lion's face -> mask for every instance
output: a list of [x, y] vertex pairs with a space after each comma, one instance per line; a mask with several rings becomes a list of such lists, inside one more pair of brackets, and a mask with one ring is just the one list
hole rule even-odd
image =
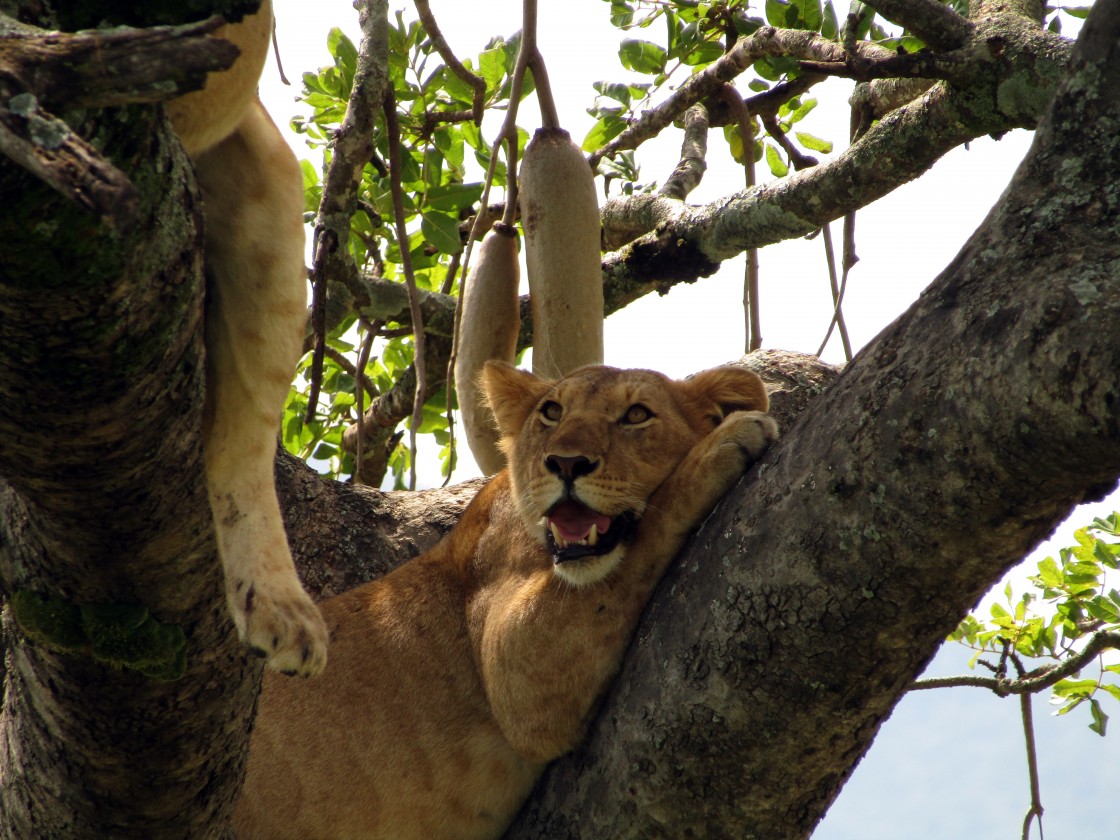
[[681, 383], [651, 371], [590, 367], [580, 369], [554, 383], [499, 363], [488, 363], [483, 379], [495, 417], [502, 432], [514, 497], [525, 526], [553, 555], [556, 575], [571, 583], [585, 585], [602, 580], [617, 566], [652, 494], [697, 442], [720, 424], [726, 411], [738, 409], [766, 410], [766, 397], [760, 381], [752, 373], [732, 368], [713, 369]]

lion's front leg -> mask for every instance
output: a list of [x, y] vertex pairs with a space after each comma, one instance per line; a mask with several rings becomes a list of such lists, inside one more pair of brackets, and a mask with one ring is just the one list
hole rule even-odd
[[321, 671], [326, 661], [327, 631], [318, 610], [304, 591], [294, 570], [275, 492], [274, 467], [279, 417], [300, 354], [305, 317], [306, 287], [303, 249], [302, 184], [298, 163], [258, 102], [231, 136], [195, 160], [206, 206], [208, 295], [206, 318], [207, 372], [207, 419], [204, 446], [209, 494], [231, 615], [243, 640], [278, 670], [306, 675]]
[[630, 553], [641, 558], [657, 558], [659, 568], [648, 569], [656, 580], [683, 546], [690, 533], [699, 526], [750, 465], [759, 459], [778, 436], [777, 424], [768, 414], [758, 411], [735, 411], [728, 415], [721, 424], [697, 443], [650, 499], [648, 511], [639, 528], [639, 535]]

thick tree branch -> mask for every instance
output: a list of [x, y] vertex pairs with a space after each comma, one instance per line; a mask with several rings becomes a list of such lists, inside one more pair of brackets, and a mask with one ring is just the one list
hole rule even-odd
[[[1057, 78], [1070, 57], [1071, 44], [1018, 15], [996, 13], [974, 25], [971, 45], [961, 48], [976, 56], [967, 85], [936, 85], [923, 96], [885, 116], [856, 143], [831, 162], [786, 179], [733, 195], [704, 207], [682, 208], [679, 203], [653, 197], [609, 202], [604, 209], [604, 238], [612, 246], [650, 221], [657, 225], [646, 234], [603, 258], [607, 299], [624, 303], [656, 289], [709, 275], [720, 262], [748, 249], [811, 233], [827, 223], [863, 206], [924, 173], [944, 153], [978, 136], [1001, 133], [1015, 127], [1033, 127], [1050, 99]], [[842, 61], [842, 49], [831, 41], [822, 46], [809, 37], [788, 40], [778, 37], [788, 55], [820, 49]], [[660, 124], [663, 114], [650, 123]]]
[[119, 230], [132, 221], [138, 206], [138, 193], [128, 177], [54, 114], [68, 109], [163, 101], [179, 93], [200, 88], [208, 72], [230, 66], [238, 53], [231, 43], [206, 37], [223, 22], [217, 17], [199, 24], [143, 30], [123, 28], [106, 32], [75, 34], [42, 31], [10, 21], [9, 32], [0, 41], [0, 152], [81, 208], [91, 211]]
[[709, 125], [707, 110], [701, 103], [690, 107], [684, 114], [684, 138], [682, 142], [681, 159], [673, 172], [658, 191], [658, 195], [671, 199], [682, 200], [699, 185], [706, 170], [707, 136]]
[[970, 22], [960, 16], [948, 6], [933, 0], [867, 0], [867, 4], [888, 20], [905, 28], [919, 38], [929, 47], [935, 50], [953, 50], [963, 45], [970, 36], [972, 29]]
[[[937, 85], [921, 98], [889, 114], [833, 161], [783, 180], [767, 184], [682, 213], [674, 206], [672, 221], [604, 258], [605, 281], [627, 297], [637, 296], [681, 274], [682, 255], [689, 257], [691, 280], [711, 272], [716, 264], [749, 248], [809, 234], [826, 223], [862, 207], [920, 175], [949, 150], [979, 136], [1033, 124], [1050, 98], [1044, 79], [1063, 64], [1069, 45], [1051, 38], [1028, 36], [1034, 45], [1024, 45], [1023, 67], [993, 85], [967, 90]], [[1027, 81], [1034, 86], [1030, 98], [1020, 96]], [[644, 208], [648, 219], [666, 212]]]
[[[602, 157], [608, 157], [620, 151], [637, 148], [641, 143], [657, 135], [695, 103], [705, 98], [718, 96], [723, 85], [734, 79], [760, 58], [768, 56], [790, 56], [808, 60], [839, 61], [844, 57], [841, 46], [812, 32], [762, 27], [751, 35], [740, 39], [730, 51], [702, 71], [690, 77], [662, 104], [646, 111], [611, 142], [591, 155], [590, 160], [593, 167]], [[861, 54], [868, 57], [890, 55], [889, 51], [863, 41], [857, 48]]]
[[955, 81], [966, 80], [975, 75], [975, 62], [972, 56], [952, 53], [939, 53], [925, 51], [917, 53], [906, 53], [868, 58], [857, 55], [844, 54], [843, 59], [835, 61], [799, 61], [802, 70], [821, 75], [842, 77], [864, 81], [886, 78], [907, 78], [940, 79]]
[[1112, 186], [1120, 179], [1120, 65], [1114, 33], [1120, 28], [1120, 2], [1094, 6], [1066, 78], [1025, 161], [1000, 203], [954, 261], [906, 314], [869, 345], [719, 508], [667, 576], [645, 617], [630, 655], [583, 749], [552, 767], [509, 837], [681, 837], [702, 824], [708, 836], [807, 837], [912, 679], [978, 596], [1064, 519], [1074, 505], [1112, 489], [1120, 472], [1120, 384], [1120, 197]]

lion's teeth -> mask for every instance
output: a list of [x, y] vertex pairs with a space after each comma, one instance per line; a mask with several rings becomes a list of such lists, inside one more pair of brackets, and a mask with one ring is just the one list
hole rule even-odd
[[597, 523], [592, 523], [586, 542], [590, 546], [594, 546], [597, 544], [599, 535], [598, 536]]
[[553, 538], [557, 545], [562, 548], [566, 546], [567, 543], [562, 536], [557, 526], [554, 522], [550, 522], [549, 525]]

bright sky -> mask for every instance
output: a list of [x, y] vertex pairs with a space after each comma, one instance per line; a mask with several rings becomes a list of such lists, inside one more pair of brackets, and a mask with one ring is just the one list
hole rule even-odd
[[[1015, 704], [974, 688], [919, 692], [901, 703], [814, 836], [818, 840], [949, 840], [953, 838], [1018, 837], [1029, 800], [1021, 730]], [[861, 260], [852, 272], [844, 308], [853, 346], [858, 349], [901, 314], [953, 257], [998, 198], [1028, 147], [1032, 135], [1018, 130], [996, 142], [985, 137], [943, 158], [927, 175], [858, 213], [857, 250]], [[652, 295], [607, 319], [606, 362], [621, 367], [650, 367], [678, 377], [737, 358], [743, 351], [742, 258], [726, 263], [717, 276], [674, 289], [665, 300]], [[1120, 837], [1111, 808], [1120, 761], [1114, 734], [1103, 740], [1087, 730], [1088, 714], [1052, 718], [1045, 697], [1035, 700], [1047, 840]], [[608, 4], [600, 0], [541, 3], [539, 36], [563, 122], [578, 143], [594, 123], [584, 110], [593, 100], [592, 82], [628, 80], [615, 58], [621, 34], [608, 24]], [[813, 353], [823, 338], [831, 312], [831, 296], [820, 238], [773, 245], [760, 252], [763, 346]], [[348, 0], [275, 0], [281, 56], [293, 87], [284, 89], [270, 66], [262, 83], [262, 98], [280, 126], [304, 109], [295, 103], [300, 73], [329, 63], [326, 32], [337, 25], [358, 41], [357, 17]], [[433, 11], [454, 51], [461, 57], [475, 56], [492, 35], [510, 35], [520, 28], [521, 0], [430, 0]], [[815, 90], [821, 105], [798, 127], [843, 147], [846, 143], [848, 83], [833, 81]], [[701, 204], [742, 185], [742, 169], [717, 152], [723, 138], [717, 130], [711, 138], [708, 174], [688, 201]], [[643, 179], [663, 181], [678, 160], [680, 137], [670, 132], [640, 151]], [[1080, 512], [1025, 564], [1029, 574], [1041, 558], [1072, 542], [1071, 530], [1120, 507], [1120, 493]], [[930, 675], [966, 673], [968, 652], [947, 646], [930, 667]], [[522, 103], [519, 123], [531, 131], [537, 124], [535, 98]], [[843, 358], [835, 336], [822, 357], [836, 363]], [[389, 9], [413, 17], [412, 4], [396, 0]], [[309, 156], [299, 136], [291, 135], [298, 156]], [[657, 27], [639, 36], [659, 41], [664, 33]], [[461, 463], [455, 478], [469, 478], [471, 464]], [[492, 139], [500, 115], [482, 129]], [[837, 224], [832, 235], [839, 250], [841, 234]]]

